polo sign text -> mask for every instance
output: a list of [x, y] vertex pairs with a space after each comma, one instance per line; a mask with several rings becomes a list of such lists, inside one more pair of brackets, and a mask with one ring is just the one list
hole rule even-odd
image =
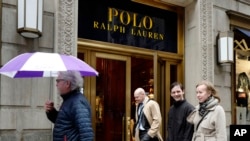
[[107, 13], [108, 17], [107, 22], [102, 22], [96, 21], [98, 20], [93, 21], [93, 28], [95, 29], [104, 30], [121, 34], [126, 34], [128, 33], [134, 36], [142, 37], [157, 40], [164, 40], [164, 34], [154, 30], [158, 28], [154, 27], [154, 20], [152, 17], [144, 15], [140, 15], [137, 13], [121, 10], [114, 8], [108, 7], [108, 9]]

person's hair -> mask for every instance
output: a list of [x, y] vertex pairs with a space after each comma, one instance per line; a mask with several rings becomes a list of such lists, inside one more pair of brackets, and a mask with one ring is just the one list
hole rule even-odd
[[135, 91], [135, 93], [140, 94], [146, 95], [146, 93], [144, 89], [142, 88], [137, 88]]
[[83, 79], [79, 71], [61, 71], [63, 72], [59, 72], [59, 73], [62, 78], [63, 79], [71, 82], [71, 90], [80, 89], [83, 85]]
[[179, 86], [180, 87], [182, 91], [184, 91], [184, 87], [181, 83], [177, 82], [173, 82], [170, 87], [170, 92], [175, 86]]
[[210, 81], [204, 80], [200, 82], [196, 85], [196, 88], [201, 85], [205, 85], [206, 86], [206, 90], [209, 92], [211, 92], [211, 96], [212, 96], [217, 99], [218, 99], [220, 103], [220, 97], [218, 95], [216, 90], [214, 86]]

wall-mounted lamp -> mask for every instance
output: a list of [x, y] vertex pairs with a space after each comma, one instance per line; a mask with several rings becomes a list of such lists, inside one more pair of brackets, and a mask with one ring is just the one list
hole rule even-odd
[[234, 42], [234, 35], [232, 31], [227, 31], [225, 32], [221, 32], [219, 33], [218, 46], [218, 62], [221, 63], [233, 63], [234, 61], [234, 51], [233, 47], [234, 43], [233, 40]]
[[29, 38], [37, 38], [41, 36], [42, 34], [42, 28], [43, 10], [43, 0], [18, 0], [18, 14], [17, 19], [18, 23], [17, 24], [17, 32], [21, 34], [23, 36]]

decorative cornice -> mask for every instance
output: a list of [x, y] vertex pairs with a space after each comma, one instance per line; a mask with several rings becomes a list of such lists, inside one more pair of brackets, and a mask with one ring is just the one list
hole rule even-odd
[[235, 11], [231, 10], [227, 10], [229, 11], [226, 11], [227, 15], [231, 18], [239, 18], [245, 20], [250, 21], [250, 15], [248, 15]]
[[247, 5], [250, 5], [250, 0], [235, 0], [237, 1]]
[[231, 10], [227, 10], [229, 11], [226, 11], [226, 13], [229, 17], [230, 21], [230, 25], [241, 27], [248, 29], [250, 29], [250, 24], [249, 26], [250, 20], [250, 15], [248, 15], [235, 11]]
[[200, 29], [201, 41], [201, 45], [202, 51], [201, 49], [202, 59], [202, 65], [201, 69], [202, 69], [201, 76], [203, 80], [208, 80], [213, 82], [214, 81], [213, 72], [214, 68], [213, 64], [214, 60], [213, 55], [214, 54], [213, 52], [212, 33], [212, 2], [207, 0], [200, 0], [200, 17]]

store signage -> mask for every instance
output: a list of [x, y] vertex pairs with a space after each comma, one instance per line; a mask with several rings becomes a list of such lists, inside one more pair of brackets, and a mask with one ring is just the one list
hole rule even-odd
[[177, 38], [178, 14], [172, 11], [169, 11], [148, 6], [129, 1], [122, 1], [118, 3], [112, 0], [94, 0], [86, 4], [84, 1], [79, 1], [78, 18], [78, 37], [88, 39], [108, 42], [113, 43], [120, 44], [149, 49], [170, 52], [177, 53]]
[[137, 36], [147, 38], [158, 40], [164, 40], [164, 33], [160, 33], [156, 32], [153, 31], [154, 24], [154, 20], [152, 17], [148, 16], [139, 16], [139, 14], [122, 10], [116, 9], [118, 8], [113, 8], [109, 7], [108, 10], [108, 19], [107, 23], [103, 22], [95, 21], [93, 21], [93, 28], [96, 29], [111, 31], [120, 33], [121, 34], [129, 34], [133, 36]]

